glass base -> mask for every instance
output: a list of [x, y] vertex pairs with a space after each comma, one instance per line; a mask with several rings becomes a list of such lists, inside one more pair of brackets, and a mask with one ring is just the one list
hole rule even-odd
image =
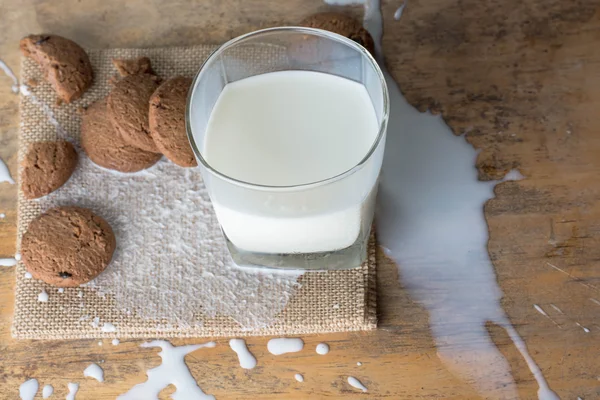
[[241, 267], [262, 268], [266, 268], [288, 270], [298, 270], [321, 271], [350, 269], [358, 267], [365, 261], [367, 256], [368, 240], [370, 232], [360, 232], [357, 241], [349, 247], [342, 249], [328, 252], [306, 253], [292, 253], [288, 254], [270, 253], [259, 253], [242, 250], [235, 246], [223, 232], [229, 251], [235, 263]]

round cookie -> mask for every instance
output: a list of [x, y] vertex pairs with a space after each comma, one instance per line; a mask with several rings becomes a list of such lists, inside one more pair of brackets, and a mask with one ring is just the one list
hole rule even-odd
[[158, 149], [170, 160], [176, 164], [183, 167], [189, 167], [198, 166], [195, 158], [186, 133], [185, 118], [185, 110], [188, 91], [192, 83], [192, 79], [184, 77], [176, 77], [163, 82], [150, 98], [149, 117], [149, 125], [152, 137]]
[[37, 142], [30, 144], [25, 157], [22, 162], [21, 189], [25, 197], [29, 199], [35, 199], [46, 195], [54, 191], [60, 187], [69, 179], [76, 167], [78, 158], [76, 151], [71, 143], [64, 141], [57, 141], [53, 142]]
[[108, 119], [107, 112], [106, 99], [101, 99], [89, 106], [82, 117], [81, 130], [81, 146], [90, 159], [96, 164], [108, 169], [124, 172], [136, 172], [148, 168], [153, 165], [161, 158], [161, 154], [145, 151], [126, 143]]
[[159, 153], [151, 135], [149, 128], [148, 115], [148, 107], [149, 99], [158, 86], [157, 79], [155, 76], [148, 74], [135, 74], [126, 76], [115, 84], [115, 86], [108, 96], [107, 100], [108, 116], [113, 125], [127, 143], [146, 151]]
[[325, 12], [312, 15], [306, 18], [300, 22], [300, 26], [315, 28], [326, 30], [342, 35], [356, 42], [364, 47], [372, 54], [374, 54], [374, 42], [368, 31], [363, 27], [361, 23], [352, 17], [343, 14], [332, 12]]
[[90, 281], [100, 274], [108, 266], [117, 244], [111, 227], [107, 222], [87, 209], [78, 207], [59, 207], [50, 210], [39, 216], [31, 222], [21, 241], [21, 256], [26, 268], [34, 278], [42, 280], [46, 283], [61, 287], [74, 287]]
[[78, 98], [91, 86], [93, 79], [93, 70], [87, 53], [76, 43], [61, 36], [44, 34], [45, 35], [30, 35], [20, 40], [20, 48], [23, 54], [36, 62], [42, 70], [45, 78], [63, 101], [69, 103]]

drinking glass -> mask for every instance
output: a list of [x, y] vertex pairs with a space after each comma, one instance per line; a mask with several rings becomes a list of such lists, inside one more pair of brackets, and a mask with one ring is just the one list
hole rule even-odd
[[[188, 137], [232, 258], [239, 266], [266, 267], [288, 269], [327, 270], [352, 268], [360, 265], [365, 259], [373, 219], [378, 180], [383, 157], [389, 108], [388, 92], [383, 75], [375, 60], [367, 50], [350, 39], [324, 30], [300, 27], [278, 27], [253, 32], [234, 39], [222, 45], [208, 57], [197, 74], [190, 90], [186, 108], [186, 125]], [[212, 166], [206, 161], [205, 142], [208, 122], [218, 97], [227, 84], [250, 77], [271, 72], [292, 70], [311, 71], [335, 75], [360, 83], [366, 88], [374, 109], [379, 127], [375, 140], [360, 162], [341, 174], [320, 181], [286, 186], [272, 186], [249, 183], [227, 175]]]

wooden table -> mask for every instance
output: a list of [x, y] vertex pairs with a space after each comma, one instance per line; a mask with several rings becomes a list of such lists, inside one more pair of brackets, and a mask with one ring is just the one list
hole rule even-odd
[[[600, 307], [589, 298], [600, 298], [600, 63], [600, 1], [594, 0], [411, 0], [400, 23], [392, 18], [398, 2], [384, 1], [384, 52], [390, 69], [411, 104], [440, 110], [457, 134], [468, 130], [467, 140], [481, 150], [477, 164], [481, 180], [496, 179], [512, 168], [519, 168], [527, 180], [496, 186], [496, 197], [485, 205], [490, 234], [489, 251], [504, 295], [502, 305], [552, 387], [564, 399], [600, 399]], [[223, 339], [215, 349], [203, 349], [187, 357], [187, 362], [200, 387], [220, 399], [380, 398], [403, 399], [482, 399], [469, 384], [460, 379], [439, 360], [429, 328], [427, 311], [404, 290], [395, 265], [382, 258], [379, 274], [380, 329], [375, 332], [304, 337], [308, 349], [325, 340], [333, 349], [326, 357], [307, 350], [293, 357], [271, 357], [266, 349], [266, 337], [247, 340], [260, 365], [252, 371], [244, 371]], [[294, 23], [309, 14], [331, 8], [317, 0], [257, 1], [152, 1], [0, 0], [0, 58], [18, 71], [18, 39], [31, 32], [52, 32], [69, 37], [88, 47], [140, 47], [218, 43], [256, 28]], [[3, 398], [17, 398], [18, 387], [28, 376], [55, 385], [55, 398], [64, 398], [70, 381], [83, 383], [77, 399], [112, 399], [145, 379], [145, 370], [159, 364], [155, 350], [139, 349], [140, 341], [127, 341], [114, 348], [107, 340], [101, 348], [96, 340], [38, 342], [11, 340], [10, 333], [15, 276], [12, 268], [1, 268], [0, 275], [0, 392]], [[10, 93], [10, 80], [0, 74], [0, 155], [16, 177], [17, 163], [18, 98]], [[494, 342], [509, 362], [521, 399], [536, 399], [537, 383], [502, 328], [487, 326]], [[8, 216], [0, 222], [0, 257], [15, 253], [16, 187], [0, 182], [0, 211]], [[104, 360], [105, 384], [82, 378], [82, 371], [89, 363]], [[560, 328], [534, 310], [532, 304], [557, 305], [565, 314], [554, 317]], [[347, 375], [357, 376], [370, 388], [367, 395], [354, 390], [344, 381]], [[298, 384], [292, 376], [302, 370], [307, 381]], [[359, 17], [363, 9], [353, 6], [344, 10]], [[565, 274], [547, 266], [547, 261], [562, 268]], [[175, 340], [175, 345], [202, 340]], [[586, 335], [576, 322], [591, 329]], [[161, 393], [165, 399], [172, 388]]]

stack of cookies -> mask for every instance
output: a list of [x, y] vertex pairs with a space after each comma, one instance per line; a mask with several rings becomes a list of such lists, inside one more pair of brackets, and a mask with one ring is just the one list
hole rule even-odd
[[192, 80], [184, 77], [174, 77], [163, 82], [153, 73], [149, 58], [143, 57], [135, 60], [112, 60], [122, 78], [115, 83], [109, 95], [91, 105], [83, 115], [81, 129], [81, 144], [88, 157], [95, 163], [103, 167], [123, 172], [135, 172], [150, 167], [160, 159], [163, 154], [174, 163], [183, 167], [192, 167], [197, 165], [186, 135], [185, 124], [185, 109], [187, 94]]

